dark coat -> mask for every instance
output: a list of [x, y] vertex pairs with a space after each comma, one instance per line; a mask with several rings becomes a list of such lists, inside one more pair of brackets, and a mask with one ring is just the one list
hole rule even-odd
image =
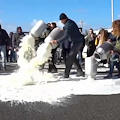
[[12, 44], [13, 42], [12, 46], [15, 48], [18, 48], [22, 38], [26, 35], [22, 32], [23, 33], [15, 33], [12, 38]]
[[64, 36], [62, 38], [58, 39], [58, 42], [59, 44], [64, 42], [64, 41], [70, 37], [71, 41], [71, 43], [82, 42], [83, 42], [82, 36], [80, 32], [79, 33], [79, 29], [75, 22], [69, 19], [68, 19], [66, 23], [65, 22], [64, 31]]
[[7, 33], [4, 29], [0, 29], [0, 45], [10, 45], [10, 41], [9, 37]]

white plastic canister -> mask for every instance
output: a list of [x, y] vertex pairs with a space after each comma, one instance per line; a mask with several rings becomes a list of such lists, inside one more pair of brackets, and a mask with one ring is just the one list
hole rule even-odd
[[[57, 27], [53, 29], [50, 34], [46, 37], [45, 42], [50, 42], [52, 40], [56, 40], [62, 37], [63, 35], [63, 31], [58, 27]], [[59, 44], [52, 44], [52, 48], [55, 49], [58, 45]]]
[[95, 59], [94, 57], [88, 57], [86, 58], [85, 59], [85, 75], [88, 77], [94, 78], [96, 76], [97, 72], [97, 63], [98, 63]]
[[47, 24], [46, 24], [41, 20], [40, 19], [32, 29], [31, 28], [30, 34], [31, 34], [35, 37], [40, 37], [41, 36], [43, 31], [47, 28]]

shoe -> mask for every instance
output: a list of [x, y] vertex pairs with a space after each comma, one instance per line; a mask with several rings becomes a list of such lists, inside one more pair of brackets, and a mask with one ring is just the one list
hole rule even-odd
[[53, 69], [52, 68], [51, 73], [58, 73], [57, 69]]
[[114, 76], [120, 78], [120, 74], [119, 72], [117, 75]]
[[103, 78], [106, 79], [111, 79], [112, 77], [111, 73], [110, 75], [109, 73], [108, 75]]
[[85, 73], [83, 72], [78, 73], [76, 76], [79, 77], [82, 76], [80, 77], [85, 77]]
[[69, 80], [70, 79], [69, 76], [62, 76], [58, 79], [61, 80]]

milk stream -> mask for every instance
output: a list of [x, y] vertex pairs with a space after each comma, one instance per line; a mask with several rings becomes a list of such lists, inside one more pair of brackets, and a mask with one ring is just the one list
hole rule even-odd
[[33, 37], [32, 38], [31, 34], [27, 35], [22, 39], [22, 40], [18, 54], [19, 58], [18, 56], [18, 66], [20, 67], [18, 71], [15, 76], [17, 76], [13, 79], [16, 79], [17, 83], [19, 83], [21, 85], [27, 85], [39, 83], [42, 81], [46, 81], [48, 75], [48, 78], [53, 78], [52, 75], [53, 74], [46, 73], [44, 72], [39, 70], [39, 67], [44, 64], [44, 63], [48, 61], [48, 60], [51, 56], [51, 53], [52, 47], [50, 43], [51, 42], [46, 42], [42, 44], [38, 47], [37, 51], [35, 51], [35, 41]]

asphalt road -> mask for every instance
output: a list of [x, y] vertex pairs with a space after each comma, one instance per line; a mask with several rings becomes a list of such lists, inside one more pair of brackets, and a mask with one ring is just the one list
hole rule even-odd
[[120, 95], [102, 96], [74, 96], [74, 95], [70, 97], [72, 98], [66, 98], [65, 102], [61, 102], [61, 104], [59, 105], [51, 105], [47, 103], [37, 102], [31, 103], [17, 104], [11, 104], [10, 102], [4, 103], [5, 102], [0, 102], [0, 120], [120, 120]]
[[[27, 103], [29, 102], [23, 103], [15, 103], [17, 102], [11, 103], [11, 101], [4, 103], [6, 102], [0, 102], [0, 120], [120, 120], [120, 94], [116, 94], [118, 95], [107, 95], [103, 96], [89, 95], [82, 95], [77, 96], [73, 95], [68, 98], [65, 98], [65, 100], [58, 104], [52, 105], [47, 103], [39, 102]], [[12, 64], [14, 65], [8, 65], [8, 73], [13, 72], [11, 69], [17, 69], [16, 65]]]

